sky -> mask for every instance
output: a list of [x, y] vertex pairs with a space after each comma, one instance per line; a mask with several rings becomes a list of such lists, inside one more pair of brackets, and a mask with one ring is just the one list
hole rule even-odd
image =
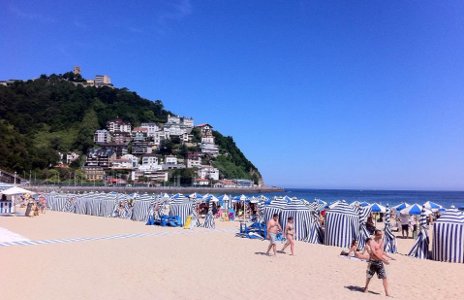
[[464, 1], [357, 0], [343, 1], [277, 0], [273, 1], [179, 0], [125, 1], [45, 1], [0, 0], [0, 79], [31, 79], [43, 74], [64, 73], [79, 65], [85, 78], [92, 78], [97, 74], [108, 74], [116, 87], [125, 87], [150, 100], [162, 100], [166, 109], [182, 116], [193, 117], [196, 124], [208, 123], [223, 134], [232, 136], [241, 150], [263, 175], [266, 184], [284, 187], [376, 189], [464, 190]]

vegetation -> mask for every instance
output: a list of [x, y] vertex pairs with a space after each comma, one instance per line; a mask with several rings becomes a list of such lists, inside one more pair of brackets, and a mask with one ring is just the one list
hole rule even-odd
[[[59, 162], [58, 152], [65, 153], [73, 151], [84, 155], [89, 148], [94, 146], [93, 138], [95, 130], [105, 128], [108, 121], [118, 117], [137, 126], [144, 122], [165, 123], [169, 113], [160, 100], [150, 101], [125, 88], [98, 87], [85, 87], [80, 83], [86, 81], [80, 76], [69, 72], [62, 75], [41, 75], [37, 80], [18, 81], [8, 86], [0, 86], [0, 168], [20, 174], [32, 172], [38, 176], [51, 182], [73, 180], [77, 176], [81, 180], [82, 174], [75, 175], [83, 161], [73, 163], [70, 170], [49, 170]], [[213, 132], [222, 154], [213, 162], [227, 178], [248, 178], [258, 181], [261, 177], [258, 171], [236, 146], [232, 138], [223, 136], [218, 132]], [[190, 151], [198, 151], [198, 146], [187, 146], [178, 141], [164, 141], [157, 154], [173, 154], [184, 158]], [[181, 184], [189, 184], [194, 176], [193, 171], [177, 171], [170, 176], [180, 176]], [[199, 143], [201, 139], [199, 130], [195, 128], [193, 132], [193, 143]]]

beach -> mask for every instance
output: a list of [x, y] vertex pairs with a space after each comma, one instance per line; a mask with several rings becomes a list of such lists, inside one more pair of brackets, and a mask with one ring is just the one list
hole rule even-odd
[[[311, 298], [316, 299], [375, 299], [383, 296], [382, 281], [376, 278], [371, 280], [370, 292], [366, 294], [359, 292], [365, 282], [366, 262], [352, 260], [340, 257], [340, 248], [296, 242], [296, 257], [281, 253], [276, 257], [264, 256], [268, 242], [234, 237], [240, 223], [216, 221], [216, 230], [200, 228], [189, 230], [178, 228], [147, 226], [142, 222], [49, 211], [37, 218], [15, 217], [0, 217], [0, 226], [32, 241], [48, 241], [41, 245], [0, 247], [0, 281], [4, 287], [1, 292], [1, 299], [172, 299], [176, 298], [201, 299], [208, 297], [223, 299]], [[463, 265], [416, 259], [396, 253], [395, 260], [387, 268], [391, 293], [395, 298], [406, 299], [419, 297], [423, 299], [460, 298], [464, 290], [460, 282], [464, 275]], [[413, 244], [413, 240], [398, 239], [399, 253], [407, 253]], [[73, 238], [90, 238], [86, 241], [68, 241]]]

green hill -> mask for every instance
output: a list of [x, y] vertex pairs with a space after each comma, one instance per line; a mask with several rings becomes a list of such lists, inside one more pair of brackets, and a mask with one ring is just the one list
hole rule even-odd
[[[86, 154], [88, 149], [94, 146], [93, 138], [95, 130], [105, 128], [106, 122], [119, 117], [136, 126], [143, 122], [153, 122], [162, 123], [166, 122], [169, 111], [164, 108], [163, 104], [160, 100], [150, 101], [125, 88], [99, 87], [85, 87], [79, 84], [83, 80], [80, 76], [76, 78], [71, 72], [63, 75], [43, 75], [37, 80], [17, 81], [7, 86], [0, 86], [0, 168], [11, 171], [16, 171], [20, 174], [32, 170], [39, 174], [55, 165], [59, 161], [58, 152], [64, 153], [73, 151], [82, 154]], [[253, 179], [256, 183], [261, 180], [261, 175], [257, 169], [243, 154], [237, 147], [231, 137], [224, 137], [218, 132], [214, 132], [221, 154], [216, 158], [210, 158], [212, 164], [216, 166], [226, 178], [244, 178]], [[183, 146], [182, 151], [189, 151]], [[75, 167], [80, 168], [78, 163]]]

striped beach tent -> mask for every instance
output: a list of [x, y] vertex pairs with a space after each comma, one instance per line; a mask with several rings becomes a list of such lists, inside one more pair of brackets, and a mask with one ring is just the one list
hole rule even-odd
[[198, 205], [199, 207], [199, 202], [195, 202], [193, 207], [192, 209], [192, 213], [191, 228], [196, 227], [202, 227], [201, 222], [200, 224], [200, 219], [197, 210]]
[[324, 233], [320, 224], [319, 219], [319, 215], [317, 211], [310, 209], [310, 221], [309, 226], [307, 229], [306, 237], [304, 241], [309, 243], [316, 244], [323, 244], [324, 242]]
[[76, 197], [75, 204], [75, 209], [74, 213], [79, 214], [86, 214], [87, 212], [87, 204], [86, 206], [87, 199], [93, 196], [93, 192], [91, 193], [82, 194], [80, 197]]
[[[264, 222], [266, 223], [271, 219], [273, 215], [277, 213], [280, 216], [281, 211], [287, 206], [288, 201], [282, 197], [276, 197], [267, 205], [265, 205], [264, 210]], [[280, 224], [282, 223], [281, 221]]]
[[104, 195], [99, 195], [97, 194], [93, 197], [89, 199], [86, 199], [86, 204], [85, 202], [86, 208], [86, 213], [87, 215], [98, 216], [100, 215], [101, 207], [101, 200]]
[[284, 229], [287, 223], [288, 217], [293, 217], [294, 227], [294, 236], [295, 240], [305, 240], [307, 237], [309, 231], [311, 219], [311, 211], [302, 201], [298, 200], [291, 200], [280, 210], [280, 223], [283, 229]]
[[135, 221], [147, 221], [148, 219], [150, 210], [151, 202], [149, 199], [145, 200], [138, 199], [134, 201], [133, 206], [133, 210], [132, 214], [131, 219]]
[[464, 214], [456, 209], [449, 209], [442, 213], [441, 217], [437, 219], [434, 225], [433, 230], [432, 255], [433, 260], [458, 263], [464, 263]]
[[388, 205], [387, 204], [386, 211], [385, 221], [384, 234], [384, 251], [390, 253], [396, 253], [397, 251], [397, 245], [396, 238], [393, 233], [391, 229], [390, 219], [391, 217], [391, 211]]
[[365, 245], [365, 241], [370, 235], [369, 231], [367, 229], [366, 222], [367, 224], [367, 219], [371, 212], [372, 206], [366, 206], [362, 207], [358, 206], [357, 208], [359, 217], [359, 231], [358, 244], [360, 249], [364, 249]]
[[350, 206], [345, 202], [341, 201], [336, 206], [326, 212], [326, 218], [325, 243], [327, 245], [348, 248], [353, 240], [359, 238], [359, 215], [356, 210], [356, 209]]
[[182, 203], [170, 204], [170, 210], [169, 215], [172, 216], [179, 216], [181, 223], [181, 225], [184, 225], [186, 220], [188, 216], [192, 214], [193, 208], [193, 203], [191, 202], [186, 202]]
[[209, 205], [208, 212], [205, 218], [205, 220], [203, 226], [203, 227], [213, 229], [215, 228], [215, 222], [212, 210], [213, 202], [211, 201], [210, 200]]
[[426, 259], [429, 258], [429, 239], [427, 231], [427, 227], [426, 213], [424, 208], [423, 207], [420, 217], [419, 226], [419, 233], [415, 243], [412, 248], [408, 254], [408, 256], [411, 256], [422, 259]]

